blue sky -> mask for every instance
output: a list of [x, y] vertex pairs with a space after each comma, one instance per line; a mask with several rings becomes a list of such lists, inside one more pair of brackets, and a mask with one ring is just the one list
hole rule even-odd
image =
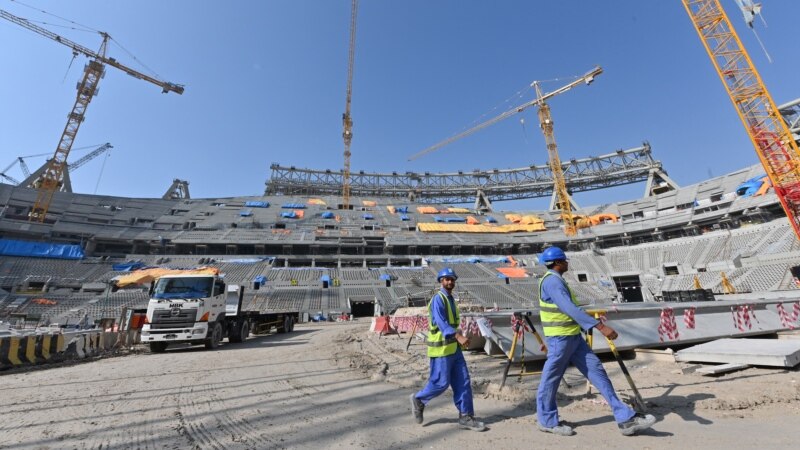
[[[595, 156], [638, 146], [647, 139], [673, 180], [684, 186], [757, 163], [756, 155], [715, 71], [679, 0], [557, 1], [360, 1], [352, 107], [354, 126], [352, 169], [370, 171], [449, 171], [516, 167], [546, 163], [546, 151], [533, 108], [410, 163], [407, 157], [532, 97], [533, 93], [512, 99], [532, 81], [559, 79], [542, 85], [549, 92], [599, 64], [605, 70], [591, 86], [581, 86], [550, 101], [561, 159]], [[160, 197], [175, 177], [188, 180], [193, 198], [262, 194], [271, 163], [323, 169], [341, 169], [343, 147], [341, 117], [345, 104], [350, 2], [346, 0], [230, 1], [86, 1], [0, 0], [0, 7], [19, 16], [48, 23], [43, 26], [94, 50], [100, 46], [99, 35], [62, 27], [67, 23], [36, 11], [31, 6], [111, 34], [123, 47], [111, 44], [108, 55], [149, 74], [126, 50], [166, 80], [186, 85], [184, 95], [161, 94], [159, 88], [109, 68], [76, 139], [75, 148], [109, 142], [115, 147], [102, 172], [103, 158], [97, 158], [72, 175], [75, 192], [92, 193], [99, 180], [98, 193], [135, 197]], [[66, 122], [86, 58], [78, 57], [70, 68], [70, 49], [4, 20], [0, 21], [3, 69], [0, 73], [0, 169], [22, 155], [53, 152]], [[774, 61], [769, 63], [732, 0], [722, 2], [775, 101], [780, 104], [800, 97], [797, 86], [796, 21], [800, 14], [800, 1], [763, 1], [767, 27], [757, 20], [756, 29]], [[640, 197], [645, 186], [635, 186], [575, 195], [579, 205], [589, 205]], [[532, 208], [546, 208], [546, 198], [523, 203]], [[44, 163], [44, 157], [27, 160], [32, 167]], [[23, 177], [16, 166], [9, 174]]]

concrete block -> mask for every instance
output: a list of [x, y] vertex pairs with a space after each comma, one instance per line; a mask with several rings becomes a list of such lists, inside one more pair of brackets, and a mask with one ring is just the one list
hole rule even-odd
[[713, 375], [718, 375], [726, 373], [745, 369], [751, 367], [749, 364], [730, 363], [714, 366], [710, 366], [697, 369], [696, 372], [706, 376]]
[[683, 362], [734, 363], [758, 366], [787, 367], [793, 367], [800, 363], [800, 340], [745, 339], [721, 339], [685, 349], [676, 353], [676, 360]]

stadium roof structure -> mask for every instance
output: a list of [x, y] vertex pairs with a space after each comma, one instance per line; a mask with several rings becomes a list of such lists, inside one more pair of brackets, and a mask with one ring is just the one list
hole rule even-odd
[[[475, 170], [471, 172], [459, 171], [455, 173], [408, 172], [402, 173], [367, 173], [363, 171], [351, 173], [351, 191], [353, 195], [372, 197], [403, 197], [415, 202], [448, 204], [467, 203], [486, 204], [490, 201], [502, 201], [546, 197], [553, 194], [553, 177], [549, 166], [545, 164], [511, 169]], [[653, 159], [650, 145], [645, 142], [642, 146], [626, 150], [621, 150], [601, 156], [567, 160], [562, 165], [568, 189], [574, 193], [649, 181], [646, 196], [652, 194], [652, 181], [654, 177], [677, 187], [663, 172], [661, 162]], [[342, 188], [342, 171], [323, 170], [288, 167], [274, 163], [270, 165], [271, 175], [266, 184], [265, 195], [339, 195]]]

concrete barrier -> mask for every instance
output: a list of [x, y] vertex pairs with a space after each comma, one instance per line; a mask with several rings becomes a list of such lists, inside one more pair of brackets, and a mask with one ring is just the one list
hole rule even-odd
[[[620, 350], [663, 347], [705, 342], [722, 338], [757, 336], [800, 327], [800, 319], [794, 317], [794, 323], [787, 322], [787, 313], [781, 314], [780, 309], [792, 312], [794, 303], [800, 300], [797, 292], [789, 292], [785, 296], [766, 299], [739, 297], [734, 300], [722, 300], [711, 302], [673, 303], [646, 303], [586, 306], [582, 308], [588, 312], [596, 312], [620, 334], [614, 345]], [[511, 324], [512, 311], [487, 313], [465, 313], [461, 316], [483, 317], [489, 319], [493, 336], [488, 339], [487, 352], [495, 345], [507, 355], [510, 351], [513, 335]], [[545, 355], [532, 335], [526, 333], [524, 356], [525, 361], [544, 359]], [[528, 314], [538, 333], [543, 335], [538, 309], [515, 311], [521, 314]], [[606, 340], [596, 332], [593, 347], [599, 353], [610, 351]], [[521, 360], [523, 350], [518, 345], [513, 356], [515, 361]]]
[[115, 332], [85, 331], [79, 331], [62, 334], [35, 334], [17, 337], [18, 336], [0, 338], [0, 369], [4, 369], [21, 366], [42, 364], [71, 358], [78, 359], [101, 354], [114, 348], [120, 339], [120, 333]]

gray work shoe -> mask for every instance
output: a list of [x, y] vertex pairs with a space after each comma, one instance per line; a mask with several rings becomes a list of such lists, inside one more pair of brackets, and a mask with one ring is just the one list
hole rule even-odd
[[413, 416], [417, 424], [423, 424], [423, 412], [425, 406], [423, 402], [416, 397], [416, 393], [412, 393], [410, 398], [411, 404], [411, 408]]
[[475, 431], [485, 431], [486, 427], [484, 423], [476, 420], [472, 415], [459, 415], [458, 426], [463, 429], [467, 429]]
[[623, 435], [628, 436], [634, 435], [638, 432], [649, 428], [656, 422], [656, 418], [652, 415], [649, 414], [645, 415], [637, 412], [631, 419], [617, 425]]
[[546, 427], [537, 421], [537, 427], [540, 431], [554, 434], [562, 436], [570, 436], [574, 434], [574, 430], [570, 426], [560, 423], [553, 427]]

